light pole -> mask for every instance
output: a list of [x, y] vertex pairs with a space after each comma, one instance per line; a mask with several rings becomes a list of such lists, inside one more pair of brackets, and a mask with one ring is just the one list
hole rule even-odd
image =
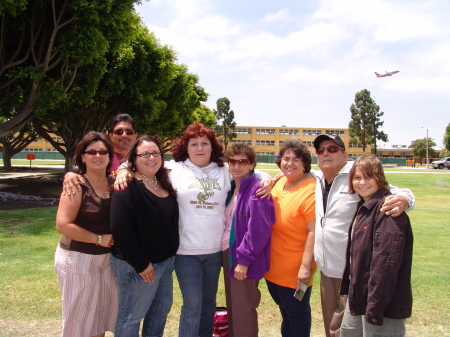
[[[426, 128], [426, 169], [428, 169], [428, 128]], [[421, 128], [424, 128], [422, 125]]]

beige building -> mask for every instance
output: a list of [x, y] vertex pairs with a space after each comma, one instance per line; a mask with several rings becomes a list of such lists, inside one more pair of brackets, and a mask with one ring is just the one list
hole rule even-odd
[[[24, 151], [31, 152], [56, 152], [57, 150], [53, 148], [53, 146], [46, 140], [42, 138], [37, 138], [36, 140], [28, 145]], [[53, 134], [51, 134], [52, 137], [54, 141], [59, 142], [63, 142], [62, 138], [57, 136]]]
[[[308, 147], [309, 151], [315, 156], [315, 150], [313, 146], [313, 141], [320, 134], [337, 135], [343, 140], [350, 157], [356, 157], [362, 154], [362, 144], [349, 144], [350, 137], [348, 129], [312, 128], [274, 127], [250, 126], [237, 126], [234, 131], [238, 135], [232, 142], [245, 142], [255, 148], [258, 155], [278, 155], [280, 146], [285, 139], [298, 139], [303, 141]], [[407, 158], [411, 157], [411, 149], [406, 145], [395, 145], [390, 148], [384, 148], [379, 145], [378, 152], [379, 157], [400, 158]], [[56, 152], [49, 142], [39, 137], [35, 142], [31, 143], [23, 152]], [[52, 135], [55, 141], [63, 141], [59, 137]], [[368, 146], [365, 152], [370, 152], [372, 147]]]
[[[244, 142], [254, 147], [255, 150], [258, 155], [277, 155], [281, 144], [288, 139], [298, 139], [303, 141], [308, 147], [309, 151], [315, 155], [315, 150], [313, 144], [314, 139], [319, 135], [324, 134], [339, 136], [343, 140], [350, 157], [356, 157], [363, 153], [361, 144], [354, 145], [349, 143], [350, 138], [348, 129], [312, 128], [275, 127], [245, 126], [237, 126], [234, 131], [238, 135], [232, 142]], [[371, 151], [370, 145], [366, 150], [367, 153]]]

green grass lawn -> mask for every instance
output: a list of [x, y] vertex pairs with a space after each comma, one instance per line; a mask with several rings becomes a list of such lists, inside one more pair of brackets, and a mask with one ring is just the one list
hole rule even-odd
[[[38, 332], [43, 323], [57, 328], [45, 336], [57, 336], [60, 323], [60, 295], [53, 267], [53, 257], [55, 248], [60, 236], [54, 228], [55, 208], [41, 208], [24, 210], [0, 211], [0, 337], [19, 336], [21, 328], [31, 326]], [[416, 208], [410, 214], [415, 239], [412, 278], [414, 299], [413, 316], [407, 320], [408, 336], [450, 336], [450, 270], [449, 266], [450, 228], [448, 221], [450, 217], [450, 174], [440, 174], [432, 172], [415, 174], [405, 173], [386, 173], [388, 181], [397, 186], [410, 188], [416, 196]], [[262, 292], [262, 300], [259, 311], [260, 319], [260, 336], [268, 337], [279, 336], [279, 313], [262, 281], [260, 285]], [[316, 277], [311, 300], [313, 315], [313, 336], [323, 336], [318, 286], [320, 277]], [[176, 336], [181, 303], [181, 295], [176, 281], [175, 283], [175, 301], [167, 323], [166, 336]], [[218, 305], [225, 305], [222, 277], [218, 298]], [[270, 170], [271, 175], [277, 173]]]

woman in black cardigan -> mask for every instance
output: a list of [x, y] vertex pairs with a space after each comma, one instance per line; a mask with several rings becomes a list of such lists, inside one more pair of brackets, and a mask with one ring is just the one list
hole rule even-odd
[[164, 156], [161, 146], [155, 138], [146, 135], [139, 138], [129, 152], [127, 156], [129, 168], [135, 172], [136, 179], [132, 180], [126, 190], [113, 192], [111, 210], [111, 219], [112, 233], [116, 239], [112, 251], [111, 261], [116, 276], [119, 293], [119, 310], [116, 323], [115, 336], [139, 336], [139, 327], [141, 319], [145, 317], [142, 329], [142, 336], [162, 336], [168, 314], [171, 308], [173, 283], [172, 274], [174, 267], [174, 259], [179, 245], [178, 222], [178, 205], [176, 199], [176, 193], [169, 181], [168, 172], [164, 167]]

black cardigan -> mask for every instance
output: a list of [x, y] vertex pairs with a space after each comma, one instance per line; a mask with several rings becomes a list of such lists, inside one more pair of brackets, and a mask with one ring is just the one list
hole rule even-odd
[[[152, 194], [141, 181], [134, 179], [124, 191], [116, 191], [112, 194], [111, 203], [111, 228], [115, 243], [112, 247], [111, 253], [117, 258], [125, 260], [139, 273], [143, 271], [148, 267], [149, 263], [159, 263], [176, 254], [179, 244], [178, 220], [179, 216], [178, 204], [175, 198], [169, 195], [167, 198], [174, 203], [174, 213], [164, 215], [163, 210], [156, 201], [158, 197]], [[166, 223], [166, 218], [171, 219], [170, 223]]]

